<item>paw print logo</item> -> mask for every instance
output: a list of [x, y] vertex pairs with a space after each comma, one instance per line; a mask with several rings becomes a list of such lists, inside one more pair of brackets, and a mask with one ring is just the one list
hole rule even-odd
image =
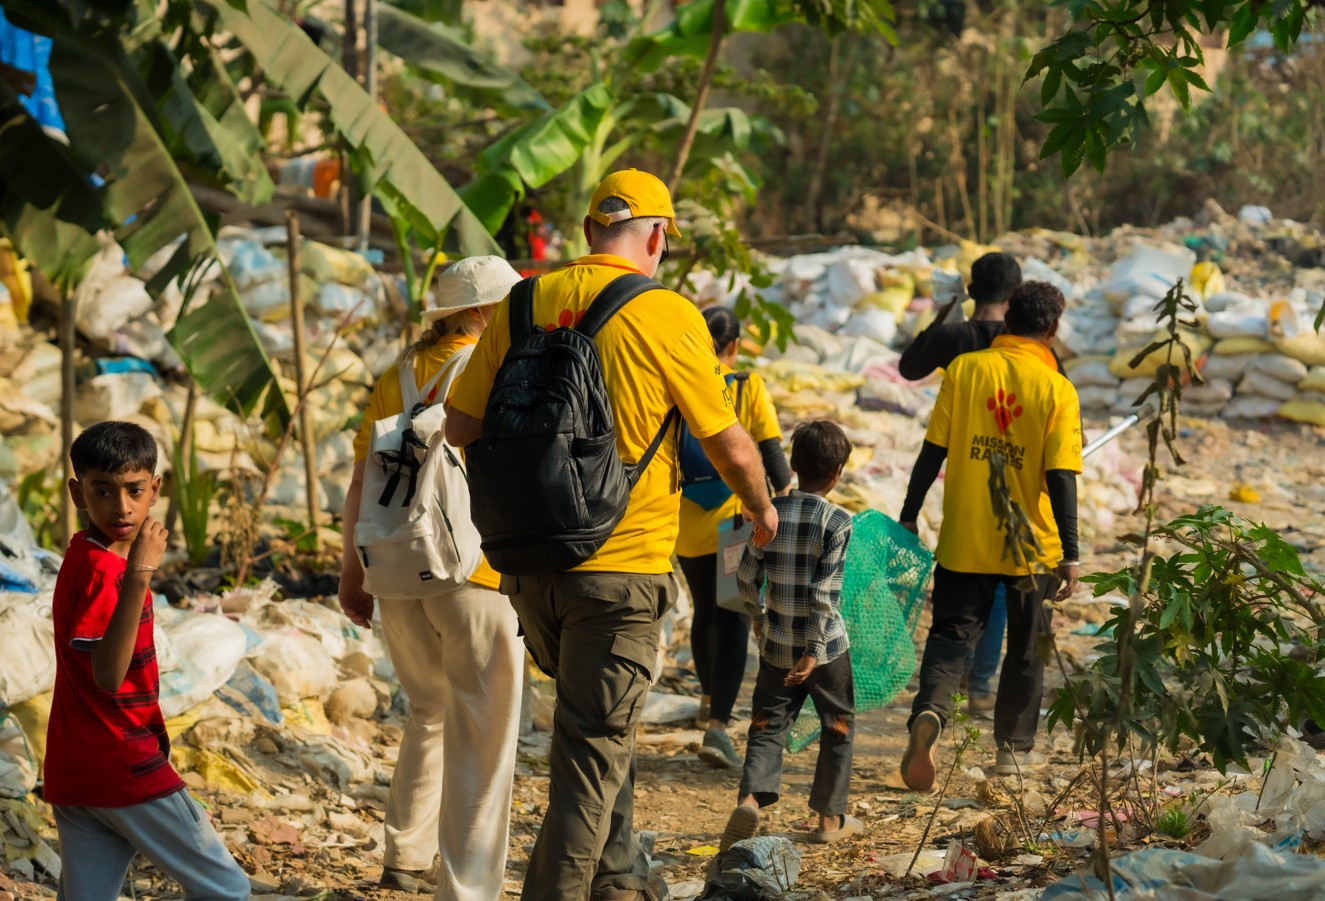
[[547, 331], [552, 331], [558, 328], [570, 328], [578, 325], [587, 312], [587, 309], [575, 313], [569, 309], [562, 310], [559, 314], [557, 323], [549, 323], [546, 328]]
[[1001, 434], [1006, 432], [1014, 419], [1020, 417], [1023, 412], [1023, 407], [1016, 404], [1016, 397], [1015, 393], [1005, 394], [1004, 389], [999, 389], [996, 396], [992, 396], [987, 399], [987, 409], [993, 412], [996, 423]]

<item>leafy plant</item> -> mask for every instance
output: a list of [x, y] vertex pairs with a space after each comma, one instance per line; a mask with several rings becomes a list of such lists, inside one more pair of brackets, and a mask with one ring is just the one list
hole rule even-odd
[[1167, 810], [1160, 816], [1156, 828], [1159, 833], [1177, 839], [1185, 837], [1190, 831], [1190, 825], [1186, 813], [1177, 807]]
[[[1103, 655], [1083, 673], [1071, 675], [1048, 711], [1049, 729], [1081, 718], [1092, 724], [1120, 720], [1120, 730], [1111, 736], [1119, 748], [1132, 735], [1148, 746], [1161, 746], [1173, 754], [1184, 740], [1191, 740], [1223, 772], [1231, 761], [1246, 766], [1248, 750], [1309, 719], [1325, 723], [1325, 677], [1315, 672], [1325, 650], [1325, 617], [1317, 600], [1325, 591], [1325, 583], [1305, 570], [1295, 549], [1269, 527], [1247, 521], [1218, 506], [1206, 506], [1155, 528], [1150, 541], [1166, 549], [1152, 557], [1143, 583], [1140, 565], [1083, 579], [1095, 585], [1095, 595], [1141, 593], [1141, 609], [1134, 619], [1131, 608], [1119, 608], [1105, 628], [1115, 634], [1098, 646]], [[1108, 732], [1087, 729], [1084, 749], [1092, 754], [1101, 750]], [[1124, 648], [1132, 659], [1122, 667]]]
[[[196, 446], [192, 439], [186, 442], [182, 436], [173, 449], [174, 494], [189, 565], [197, 567], [205, 563], [210, 553], [209, 527], [212, 501], [217, 493], [217, 481], [215, 472], [200, 469]], [[188, 456], [185, 460], [183, 446], [188, 443]]]
[[952, 732], [953, 758], [937, 797], [933, 799], [934, 806], [904, 876], [909, 875], [914, 867], [927, 841], [953, 776], [960, 767], [965, 756], [979, 741], [982, 734], [980, 729], [969, 725], [971, 719], [964, 706], [965, 697], [957, 693], [952, 696], [952, 712], [950, 726]]
[[27, 521], [39, 546], [48, 550], [58, 550], [61, 533], [61, 492], [67, 490], [57, 475], [53, 484], [48, 484], [48, 470], [42, 469], [29, 474], [21, 479], [17, 488], [17, 502]]

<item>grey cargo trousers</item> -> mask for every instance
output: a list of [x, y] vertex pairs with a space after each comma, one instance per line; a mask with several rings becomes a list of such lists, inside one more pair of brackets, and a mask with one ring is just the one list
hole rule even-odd
[[636, 840], [632, 827], [635, 760], [635, 731], [656, 666], [662, 617], [676, 598], [672, 575], [574, 572], [549, 577], [503, 577], [502, 592], [511, 596], [532, 660], [556, 681], [556, 702], [550, 758], [550, 789], [546, 815], [531, 855], [521, 897], [526, 901], [582, 901], [601, 888], [646, 889], [649, 859]]

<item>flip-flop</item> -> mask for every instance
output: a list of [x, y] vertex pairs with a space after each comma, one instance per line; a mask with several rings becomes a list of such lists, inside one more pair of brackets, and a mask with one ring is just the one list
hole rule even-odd
[[753, 837], [758, 832], [759, 818], [759, 809], [751, 807], [739, 806], [731, 813], [719, 843], [719, 852], [727, 851], [736, 842]]
[[942, 733], [942, 722], [936, 713], [926, 710], [917, 715], [910, 727], [908, 745], [901, 761], [900, 769], [903, 781], [907, 787], [914, 791], [928, 791], [932, 789], [936, 778], [936, 767], [934, 759], [934, 747]]
[[852, 835], [858, 834], [863, 831], [863, 825], [861, 821], [851, 815], [843, 815], [841, 827], [835, 831], [826, 833], [817, 831], [806, 833], [804, 837], [805, 842], [828, 844], [840, 841]]

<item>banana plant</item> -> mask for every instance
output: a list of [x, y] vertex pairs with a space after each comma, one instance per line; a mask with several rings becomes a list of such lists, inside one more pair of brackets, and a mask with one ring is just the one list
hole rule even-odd
[[159, 290], [170, 279], [214, 265], [219, 276], [209, 301], [187, 303], [169, 338], [201, 388], [243, 415], [260, 411], [273, 429], [285, 426], [291, 406], [277, 386], [277, 372], [257, 338], [217, 250], [212, 222], [195, 201], [190, 183], [212, 184], [252, 203], [271, 197], [270, 179], [260, 161], [261, 142], [216, 51], [213, 27], [233, 35], [271, 82], [305, 106], [316, 97], [333, 127], [345, 137], [362, 165], [368, 188], [387, 198], [431, 245], [465, 254], [501, 253], [489, 234], [446, 181], [372, 99], [286, 17], [261, 0], [170, 0], [162, 7], [152, 0], [0, 0], [12, 23], [52, 38], [51, 71], [68, 134], [68, 147], [39, 129], [7, 87], [0, 85], [0, 228], [37, 267], [69, 287], [76, 283], [96, 250], [95, 232], [111, 230], [134, 268], [164, 249], [178, 247], [149, 286]]

